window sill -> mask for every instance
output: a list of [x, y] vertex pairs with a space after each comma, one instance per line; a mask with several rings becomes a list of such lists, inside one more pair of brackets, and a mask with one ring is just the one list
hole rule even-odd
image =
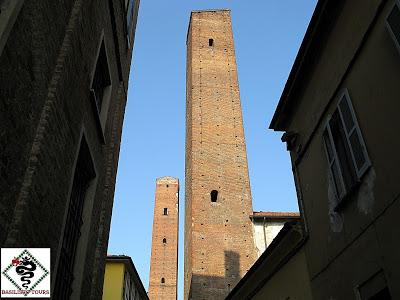
[[346, 207], [353, 197], [353, 196], [357, 194], [360, 187], [363, 182], [364, 178], [369, 171], [371, 167], [371, 164], [366, 170], [359, 180], [357, 181], [349, 191], [339, 202], [335, 207], [334, 210], [335, 212], [339, 212], [343, 210]]

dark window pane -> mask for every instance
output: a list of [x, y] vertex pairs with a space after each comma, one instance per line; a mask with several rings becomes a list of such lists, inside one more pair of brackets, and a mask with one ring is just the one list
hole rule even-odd
[[327, 152], [328, 158], [329, 163], [331, 163], [334, 158], [334, 156], [332, 147], [328, 132], [329, 131], [325, 131], [323, 136]]
[[368, 299], [369, 300], [390, 300], [392, 299], [389, 291], [387, 287], [386, 287], [380, 291], [376, 294]]
[[346, 132], [350, 132], [351, 129], [355, 126], [350, 109], [348, 103], [346, 99], [346, 96], [343, 96], [342, 101], [341, 99], [340, 104], [339, 106], [342, 114], [346, 129]]
[[355, 130], [351, 135], [349, 138], [350, 142], [353, 152], [357, 167], [359, 170], [363, 167], [366, 162], [366, 161], [362, 146], [361, 145], [360, 138], [357, 131]]
[[396, 39], [398, 44], [400, 45], [400, 11], [398, 6], [396, 4], [393, 9], [390, 13], [387, 19], [389, 25]]
[[133, 10], [134, 6], [134, 0], [129, 0], [129, 2], [128, 6], [126, 20], [127, 18], [127, 31], [128, 41], [130, 45], [131, 43], [130, 39], [132, 28]]
[[218, 195], [218, 191], [214, 190], [213, 191], [212, 190], [210, 194], [211, 198], [211, 202], [217, 202]]
[[93, 77], [92, 86], [95, 96], [96, 103], [99, 113], [101, 110], [105, 89], [111, 84], [110, 74], [107, 61], [107, 57], [104, 42], [103, 42], [101, 46], [96, 66], [95, 72]]
[[336, 162], [332, 165], [331, 170], [331, 172], [333, 176], [333, 179], [337, 194], [339, 195], [336, 195], [340, 198], [343, 194], [344, 196], [344, 192], [342, 184], [340, 180], [340, 172], [339, 172], [337, 163]]
[[344, 182], [347, 193], [356, 183], [356, 174], [352, 160], [351, 155], [342, 124], [338, 111], [335, 111], [330, 122], [329, 122], [334, 143], [339, 161], [340, 169], [341, 169]]

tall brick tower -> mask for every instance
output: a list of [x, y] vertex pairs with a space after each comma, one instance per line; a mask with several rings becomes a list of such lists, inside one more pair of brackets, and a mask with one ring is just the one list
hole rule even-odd
[[247, 160], [238, 83], [236, 63], [230, 14], [229, 10], [192, 11], [187, 38], [187, 90], [186, 135], [185, 250], [185, 299], [223, 299], [242, 277], [254, 262], [256, 257], [253, 241], [252, 225], [249, 217], [252, 213], [252, 203], [248, 172]]
[[179, 183], [178, 179], [171, 177], [161, 177], [156, 180], [155, 205], [154, 212], [150, 271], [149, 294], [150, 300], [177, 300], [177, 277], [178, 255], [178, 228], [179, 206]]

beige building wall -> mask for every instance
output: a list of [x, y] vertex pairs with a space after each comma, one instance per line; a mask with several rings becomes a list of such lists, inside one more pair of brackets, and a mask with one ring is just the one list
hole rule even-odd
[[310, 281], [306, 260], [304, 244], [306, 240], [304, 234], [303, 226], [301, 220], [297, 219], [286, 222], [281, 230], [269, 246], [253, 265], [243, 279], [238, 283], [227, 297], [226, 300], [258, 299], [285, 300], [291, 299], [302, 300], [312, 300]]
[[[309, 236], [305, 248], [314, 299], [354, 299], [362, 294], [363, 287], [368, 286], [376, 278], [383, 278], [379, 288], [387, 287], [393, 299], [400, 299], [399, 242], [400, 230], [397, 222], [400, 211], [400, 168], [400, 143], [397, 137], [400, 130], [398, 115], [400, 108], [400, 53], [387, 28], [386, 19], [397, 1], [355, 0], [351, 1], [318, 1], [328, 4], [319, 24], [314, 24], [318, 29], [311, 28], [308, 40], [308, 55], [300, 57], [302, 63], [293, 86], [288, 85], [293, 92], [289, 97], [291, 102], [280, 112], [281, 120], [272, 124], [273, 128], [297, 135], [291, 146], [291, 155], [297, 189]], [[336, 207], [337, 199], [324, 147], [323, 133], [344, 92], [349, 95], [371, 164], [354, 189], [348, 194], [342, 207]]]
[[305, 253], [303, 248], [295, 254], [289, 261], [278, 270], [252, 298], [252, 300], [279, 299], [311, 300], [312, 298], [310, 283], [307, 271]]

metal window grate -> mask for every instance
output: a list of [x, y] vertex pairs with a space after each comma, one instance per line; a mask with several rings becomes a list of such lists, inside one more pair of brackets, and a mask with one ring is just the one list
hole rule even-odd
[[69, 299], [72, 292], [72, 283], [74, 279], [74, 275], [73, 273], [76, 250], [81, 232], [80, 232], [83, 221], [82, 217], [85, 195], [90, 182], [95, 176], [93, 165], [89, 150], [85, 140], [83, 137], [80, 147], [80, 149], [74, 175], [73, 182], [63, 237], [59, 262], [54, 292], [54, 299], [61, 299], [59, 300]]

